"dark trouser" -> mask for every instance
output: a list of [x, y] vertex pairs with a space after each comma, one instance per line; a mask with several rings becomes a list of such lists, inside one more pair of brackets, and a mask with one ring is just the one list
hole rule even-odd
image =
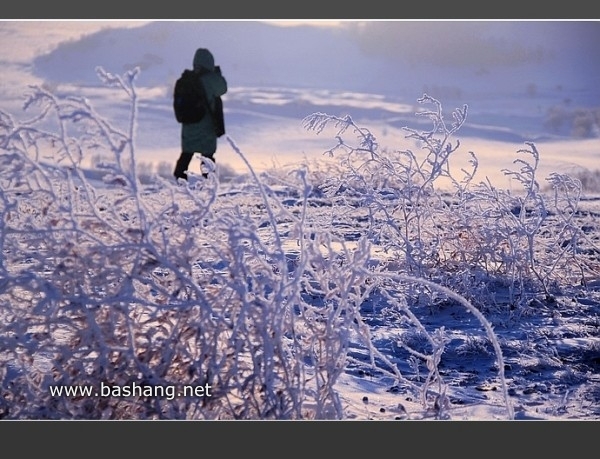
[[[186, 180], [188, 179], [186, 172], [193, 157], [194, 153], [182, 152], [176, 164], [175, 169], [173, 174], [176, 179], [182, 178]], [[214, 156], [202, 156], [215, 162]], [[202, 175], [206, 178], [208, 174], [205, 173]]]

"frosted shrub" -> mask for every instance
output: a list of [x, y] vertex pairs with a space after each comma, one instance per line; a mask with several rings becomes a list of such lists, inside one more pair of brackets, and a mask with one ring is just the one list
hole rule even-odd
[[[435, 103], [436, 110], [419, 112], [418, 115], [427, 117], [433, 121], [433, 128], [427, 132], [410, 131], [408, 137], [416, 140], [426, 152], [422, 158], [410, 150], [381, 150], [373, 135], [366, 129], [356, 126], [350, 117], [343, 119], [317, 113], [305, 119], [305, 127], [321, 133], [328, 124], [334, 123], [337, 129], [338, 145], [330, 150], [330, 154], [341, 154], [340, 163], [344, 169], [341, 178], [332, 178], [327, 185], [329, 196], [338, 196], [340, 189], [347, 195], [348, 191], [361, 197], [361, 203], [368, 211], [370, 237], [393, 254], [406, 272], [422, 276], [437, 263], [439, 248], [438, 226], [443, 220], [443, 216], [451, 213], [458, 204], [445, 200], [436, 187], [441, 181], [453, 183], [458, 189], [457, 196], [463, 195], [476, 167], [476, 162], [472, 162], [474, 169], [460, 182], [454, 178], [449, 167], [449, 159], [460, 143], [453, 144], [451, 138], [464, 122], [466, 118], [466, 107], [453, 113], [455, 122], [447, 127], [441, 115], [441, 105], [434, 99], [424, 96], [420, 103]], [[360, 141], [356, 148], [344, 142], [340, 137], [349, 129], [353, 130]]]
[[[248, 163], [249, 181], [237, 184], [245, 198], [232, 200], [220, 195], [218, 180], [190, 175], [190, 183], [179, 185], [158, 175], [140, 180], [134, 151], [137, 113], [136, 70], [117, 76], [98, 69], [102, 82], [124, 92], [130, 98], [129, 124], [124, 131], [115, 128], [81, 97], [60, 98], [36, 86], [26, 101], [26, 110], [39, 109], [28, 121], [16, 122], [11, 115], [0, 111], [0, 325], [0, 417], [13, 419], [338, 419], [346, 415], [335, 384], [349, 365], [369, 366], [419, 395], [425, 407], [433, 406], [442, 417], [449, 400], [438, 367], [448, 337], [443, 329], [428, 331], [413, 312], [409, 300], [417, 285], [462, 304], [477, 316], [502, 363], [497, 341], [483, 316], [459, 295], [426, 279], [406, 276], [403, 270], [423, 276], [439, 268], [439, 231], [435, 212], [448, 206], [432, 185], [440, 178], [451, 178], [445, 162], [454, 148], [433, 134], [414, 133], [431, 153], [424, 161], [411, 152], [395, 153], [392, 161], [378, 152], [372, 135], [360, 129], [361, 151], [369, 156], [363, 166], [349, 160], [347, 175], [316, 190], [303, 168], [285, 177], [286, 195], [280, 194], [278, 184], [255, 174]], [[360, 310], [376, 294], [382, 294], [389, 314], [421, 335], [425, 346], [397, 340], [411, 355], [413, 371], [426, 375], [423, 380], [406, 375], [378, 349]], [[335, 212], [353, 212], [364, 198], [368, 204], [369, 237], [358, 237], [352, 246], [325, 221], [313, 218], [311, 207], [322, 191], [334, 196]], [[401, 268], [394, 273], [373, 264], [370, 238], [383, 243], [396, 257]], [[100, 175], [91, 179], [81, 166], [85, 158], [95, 158]], [[366, 358], [356, 363], [349, 352], [360, 348]], [[456, 184], [463, 204], [468, 180]], [[236, 152], [246, 161], [236, 143], [227, 139]], [[465, 113], [457, 112], [457, 128]], [[182, 395], [186, 386], [197, 391]], [[342, 125], [351, 126], [350, 120], [338, 120]]]
[[[0, 360], [0, 417], [14, 419], [265, 419], [340, 418], [345, 415], [334, 386], [344, 369], [351, 337], [357, 333], [358, 312], [366, 279], [367, 245], [347, 252], [350, 262], [342, 264], [332, 247], [336, 242], [324, 229], [308, 228], [305, 216], [310, 186], [299, 172], [299, 208], [292, 214], [254, 174], [253, 188], [258, 201], [239, 206], [217, 198], [218, 183], [212, 176], [193, 185], [178, 186], [157, 176], [147, 188], [142, 186], [136, 171], [134, 144], [137, 98], [134, 85], [137, 69], [120, 77], [98, 70], [104, 82], [126, 92], [131, 101], [130, 124], [125, 132], [115, 129], [82, 98], [60, 99], [40, 88], [34, 88], [25, 107], [39, 106], [39, 114], [19, 124], [8, 113], [0, 113], [0, 209], [1, 215], [0, 320], [2, 324]], [[82, 159], [93, 156], [102, 159], [103, 184], [90, 179], [83, 173]], [[143, 393], [132, 392], [135, 385], [146, 390], [189, 387], [202, 388], [204, 396]], [[53, 394], [55, 388], [88, 388], [99, 394], [102, 387], [111, 389], [111, 395]], [[289, 233], [280, 234], [280, 225], [288, 225]]]
[[481, 225], [493, 229], [494, 242], [492, 246], [494, 251], [487, 260], [495, 267], [493, 272], [508, 277], [513, 287], [518, 285], [518, 294], [534, 293], [538, 289], [549, 296], [563, 285], [585, 285], [586, 261], [580, 250], [585, 237], [580, 223], [575, 220], [581, 195], [581, 184], [578, 180], [563, 174], [553, 173], [546, 179], [550, 184], [552, 193], [543, 194], [537, 179], [537, 168], [539, 161], [539, 152], [533, 143], [528, 143], [529, 149], [518, 150], [526, 159], [517, 158], [514, 163], [519, 166], [518, 170], [507, 170], [503, 172], [522, 188], [521, 193], [498, 189], [489, 183], [481, 183], [472, 199], [478, 206]]
[[[351, 117], [340, 118], [317, 112], [304, 120], [305, 128], [321, 133], [328, 125], [336, 129], [337, 145], [327, 153], [338, 156], [342, 172], [324, 185], [325, 192], [341, 206], [351, 195], [368, 213], [367, 235], [375, 243], [385, 248], [390, 255], [390, 269], [419, 277], [434, 279], [481, 304], [495, 300], [492, 283], [507, 285], [510, 293], [509, 304], [539, 292], [549, 295], [559, 280], [581, 284], [589, 271], [581, 249], [584, 237], [581, 227], [574, 218], [577, 213], [581, 186], [578, 181], [565, 175], [552, 174], [548, 179], [554, 194], [552, 198], [541, 192], [537, 177], [539, 154], [533, 143], [517, 153], [528, 154], [530, 158], [514, 160], [519, 170], [504, 170], [505, 174], [523, 188], [519, 193], [499, 189], [488, 182], [474, 183], [473, 179], [478, 167], [477, 157], [469, 151], [471, 168], [458, 171], [450, 165], [452, 157], [461, 144], [453, 138], [466, 120], [467, 107], [453, 111], [451, 124], [446, 124], [440, 102], [425, 94], [418, 102], [433, 105], [434, 109], [417, 112], [418, 116], [428, 117], [432, 124], [431, 130], [422, 131], [406, 128], [408, 139], [415, 140], [422, 152], [381, 150], [372, 132], [355, 124]], [[342, 137], [348, 130], [356, 134], [357, 144], [347, 143]]]

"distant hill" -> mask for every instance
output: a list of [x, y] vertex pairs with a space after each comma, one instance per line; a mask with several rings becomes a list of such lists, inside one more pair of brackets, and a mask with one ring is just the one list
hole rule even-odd
[[137, 28], [109, 28], [64, 44], [33, 61], [33, 72], [49, 82], [97, 85], [98, 81], [94, 69], [99, 65], [117, 74], [138, 65], [143, 71], [138, 81], [141, 86], [170, 86], [184, 67], [190, 67], [194, 52], [199, 46], [211, 49], [227, 77], [231, 87], [306, 88], [357, 91], [407, 97], [411, 101], [425, 90], [435, 97], [459, 100], [508, 94], [522, 96], [542, 94], [561, 100], [569, 96], [600, 104], [595, 78], [600, 71], [599, 52], [596, 45], [600, 39], [600, 23], [588, 22], [523, 23], [513, 22], [422, 22], [372, 21], [362, 28], [353, 23], [339, 29], [310, 26], [282, 27], [258, 21], [156, 21]]
[[158, 21], [138, 28], [106, 29], [72, 42], [63, 44], [53, 51], [35, 60], [33, 64], [35, 73], [51, 81], [96, 84], [95, 67], [99, 65], [112, 72], [121, 72], [138, 65], [142, 69], [140, 84], [150, 86], [169, 84], [186, 67], [191, 67], [194, 53], [198, 47], [206, 47], [213, 52], [217, 64], [221, 65], [232, 86], [305, 87], [326, 87], [332, 89], [340, 89], [345, 87], [367, 68], [373, 67], [377, 60], [361, 56], [356, 44], [351, 41], [344, 32], [309, 26], [293, 27], [280, 27], [259, 22], [213, 21], [188, 22]]

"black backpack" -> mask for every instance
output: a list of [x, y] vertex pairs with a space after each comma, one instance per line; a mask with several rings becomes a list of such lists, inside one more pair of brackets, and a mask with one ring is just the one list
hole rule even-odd
[[173, 101], [173, 107], [176, 120], [180, 123], [196, 123], [202, 120], [206, 114], [207, 110], [207, 104], [203, 86], [201, 80], [201, 74], [188, 69], [186, 69], [175, 83]]

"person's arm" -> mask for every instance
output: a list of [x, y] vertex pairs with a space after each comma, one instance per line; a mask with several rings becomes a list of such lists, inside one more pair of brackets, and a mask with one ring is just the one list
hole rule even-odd
[[226, 79], [222, 76], [221, 71], [219, 66], [215, 66], [215, 72], [211, 73], [209, 78], [208, 78], [210, 86], [210, 90], [214, 98], [215, 97], [219, 97], [223, 95], [227, 92], [228, 88]]

